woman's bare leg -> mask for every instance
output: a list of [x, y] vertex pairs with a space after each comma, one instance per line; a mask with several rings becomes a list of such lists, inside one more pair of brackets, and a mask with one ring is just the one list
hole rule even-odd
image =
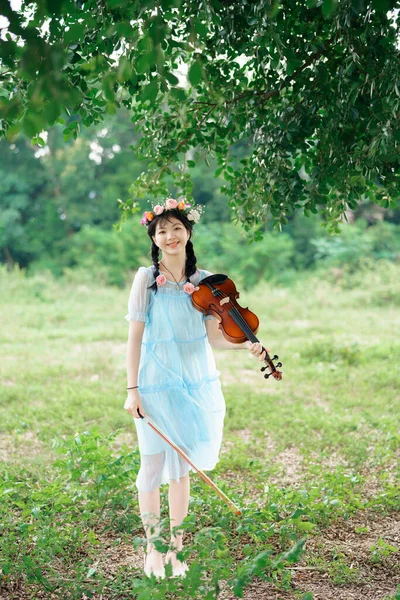
[[138, 495], [140, 512], [147, 539], [147, 546], [146, 567], [151, 570], [158, 571], [163, 570], [163, 564], [162, 553], [158, 552], [150, 540], [153, 537], [159, 534], [160, 530], [159, 526], [160, 516], [160, 491], [158, 486], [155, 490], [148, 492], [139, 491]]
[[[171, 545], [176, 551], [180, 551], [183, 546], [183, 531], [174, 533], [172, 529], [181, 524], [188, 513], [190, 490], [190, 485], [189, 472], [183, 477], [181, 477], [179, 483], [175, 480], [170, 480], [169, 485], [169, 491], [168, 495], [169, 501], [169, 510], [171, 534]], [[178, 567], [183, 565], [176, 557], [176, 552], [172, 552], [170, 551], [167, 556], [167, 560], [171, 562], [173, 567]]]

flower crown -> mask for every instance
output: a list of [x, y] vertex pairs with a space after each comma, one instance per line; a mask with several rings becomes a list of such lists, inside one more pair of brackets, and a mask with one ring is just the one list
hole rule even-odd
[[144, 226], [148, 226], [155, 216], [161, 215], [164, 211], [173, 210], [178, 210], [184, 213], [188, 220], [194, 223], [198, 223], [203, 210], [202, 206], [192, 206], [191, 204], [187, 203], [185, 199], [176, 200], [172, 198], [168, 198], [162, 205], [159, 204], [155, 205], [151, 211], [145, 211], [141, 220], [141, 224]]

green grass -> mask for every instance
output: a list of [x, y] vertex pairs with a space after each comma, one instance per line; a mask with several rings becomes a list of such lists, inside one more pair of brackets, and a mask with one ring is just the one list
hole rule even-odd
[[[135, 551], [144, 544], [134, 483], [139, 463], [133, 423], [124, 409], [125, 393], [126, 306], [128, 290], [58, 282], [45, 275], [26, 280], [22, 274], [0, 271], [1, 298], [0, 433], [1, 480], [0, 485], [1, 584], [8, 598], [53, 597], [127, 598], [218, 598], [223, 584], [238, 596], [253, 581], [294, 594], [293, 598], [312, 598], [305, 582], [297, 580], [290, 564], [320, 565], [336, 587], [368, 580], [339, 550], [316, 557], [307, 552], [307, 540], [322, 539], [326, 527], [371, 512], [383, 519], [400, 508], [396, 472], [399, 443], [400, 269], [384, 265], [357, 282], [330, 280], [330, 274], [305, 278], [288, 288], [273, 288], [264, 283], [250, 293], [243, 293], [239, 301], [260, 316], [259, 338], [283, 363], [283, 381], [264, 380], [257, 362], [245, 351], [215, 351], [227, 405], [224, 441], [220, 462], [211, 477], [243, 508], [243, 517], [235, 517], [193, 474], [190, 513], [186, 525], [186, 551], [191, 569], [185, 582], [144, 582]], [[370, 564], [383, 568], [397, 550], [394, 544], [378, 537], [370, 547]], [[166, 534], [168, 527], [165, 486], [162, 493]], [[123, 562], [125, 552], [132, 552], [131, 561]]]

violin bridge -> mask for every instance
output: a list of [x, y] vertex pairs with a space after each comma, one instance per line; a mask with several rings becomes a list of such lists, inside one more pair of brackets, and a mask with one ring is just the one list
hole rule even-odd
[[230, 298], [228, 297], [224, 298], [220, 301], [220, 304], [221, 306], [229, 302], [230, 300]]

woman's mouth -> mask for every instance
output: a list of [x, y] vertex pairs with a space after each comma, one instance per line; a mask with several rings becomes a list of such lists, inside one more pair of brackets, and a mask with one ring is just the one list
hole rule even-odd
[[175, 243], [166, 244], [171, 248], [175, 248], [177, 246], [179, 242], [173, 242]]

